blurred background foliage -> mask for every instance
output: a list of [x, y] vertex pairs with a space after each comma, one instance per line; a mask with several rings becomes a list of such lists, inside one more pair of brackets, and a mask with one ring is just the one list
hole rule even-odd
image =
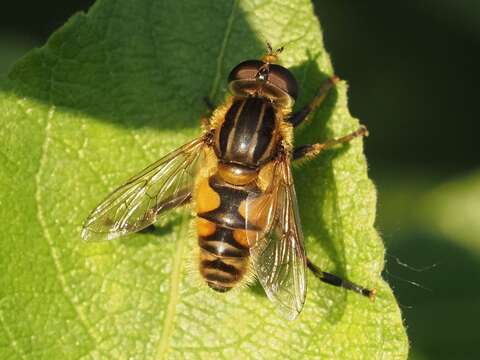
[[[480, 129], [477, 112], [480, 78], [480, 2], [476, 0], [416, 0], [397, 2], [374, 0], [314, 0], [315, 10], [322, 24], [327, 48], [331, 54], [337, 74], [348, 81], [351, 113], [369, 127], [371, 135], [365, 143], [371, 176], [378, 186], [379, 198], [377, 227], [383, 235], [387, 250], [386, 277], [393, 287], [401, 305], [411, 341], [413, 359], [473, 359], [478, 355], [480, 308], [480, 156], [477, 146]], [[0, 18], [0, 75], [4, 75], [16, 59], [32, 48], [43, 44], [50, 33], [60, 26], [76, 11], [89, 9], [94, 0], [19, 1], [4, 4]]]

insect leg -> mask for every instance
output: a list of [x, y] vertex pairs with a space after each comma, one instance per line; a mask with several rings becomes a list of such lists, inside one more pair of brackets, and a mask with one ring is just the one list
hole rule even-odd
[[[180, 191], [174, 196], [172, 196], [157, 204], [153, 210], [158, 214], [187, 204], [191, 202], [192, 198], [191, 192], [186, 189]], [[152, 224], [139, 231], [143, 233], [148, 233], [154, 231], [156, 225]]]
[[287, 121], [288, 121], [295, 127], [299, 125], [308, 119], [310, 114], [323, 103], [329, 91], [340, 79], [336, 76], [332, 76], [321, 84], [316, 96], [305, 106], [300, 110], [292, 114]]
[[293, 160], [304, 158], [312, 158], [318, 155], [322, 151], [326, 149], [330, 148], [336, 145], [349, 142], [355, 138], [361, 136], [368, 136], [368, 132], [367, 128], [362, 124], [357, 130], [347, 135], [337, 139], [330, 139], [323, 143], [319, 143], [308, 145], [304, 145], [294, 148], [293, 153]]
[[139, 233], [145, 234], [149, 234], [154, 232], [156, 228], [154, 224], [152, 224], [143, 229], [138, 232]]
[[368, 289], [366, 288], [332, 274], [325, 272], [320, 269], [315, 265], [307, 258], [307, 266], [317, 278], [326, 283], [335, 286], [344, 288], [353, 291], [371, 299], [372, 301], [375, 300], [376, 293], [376, 289]]
[[167, 198], [163, 201], [159, 203], [155, 206], [154, 211], [158, 214], [175, 208], [181, 206], [188, 204], [192, 198], [192, 192], [186, 189], [182, 189], [175, 194]]
[[203, 99], [203, 100], [209, 111], [211, 113], [215, 110], [216, 106], [215, 105], [212, 101], [208, 96], [205, 96]]
[[210, 118], [212, 114], [216, 107], [215, 106], [208, 96], [205, 96], [204, 98], [203, 96], [203, 100], [208, 109], [208, 113], [200, 118], [201, 127], [206, 130], [207, 129], [209, 128], [210, 122]]

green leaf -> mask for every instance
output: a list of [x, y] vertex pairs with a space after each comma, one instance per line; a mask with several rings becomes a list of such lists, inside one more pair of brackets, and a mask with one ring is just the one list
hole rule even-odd
[[10, 67], [18, 58], [26, 53], [30, 50], [33, 45], [33, 40], [25, 36], [16, 36], [8, 34], [0, 34], [0, 76], [4, 76], [8, 71]]
[[[320, 28], [309, 1], [253, 1], [172, 2], [133, 0], [101, 0], [86, 14], [76, 14], [39, 49], [34, 50], [18, 62], [2, 84], [0, 99], [1, 170], [0, 339], [0, 358], [73, 358], [203, 358], [240, 356], [250, 358], [406, 358], [408, 343], [398, 307], [389, 287], [381, 278], [384, 248], [374, 226], [376, 195], [367, 171], [361, 140], [331, 151], [294, 171], [308, 254], [322, 268], [378, 290], [377, 302], [319, 282], [309, 274], [309, 290], [304, 310], [298, 320], [290, 323], [279, 316], [257, 285], [226, 294], [216, 294], [201, 283], [195, 268], [196, 242], [187, 211], [173, 213], [154, 234], [138, 234], [110, 243], [89, 244], [80, 240], [81, 225], [91, 209], [111, 190], [147, 165], [200, 133], [198, 119], [206, 111], [202, 99], [207, 94], [219, 104], [226, 94], [226, 78], [230, 69], [242, 60], [261, 56], [266, 38], [275, 46], [286, 45], [281, 61], [294, 70], [303, 91], [298, 104], [304, 104], [333, 69], [323, 46]], [[296, 140], [300, 144], [342, 135], [358, 128], [358, 121], [351, 117], [346, 106], [346, 85], [342, 82], [309, 124], [301, 129]]]

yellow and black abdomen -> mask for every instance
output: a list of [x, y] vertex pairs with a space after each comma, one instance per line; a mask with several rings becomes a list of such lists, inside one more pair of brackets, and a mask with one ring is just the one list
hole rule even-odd
[[249, 246], [245, 232], [246, 226], [245, 220], [239, 212], [240, 205], [247, 197], [258, 190], [255, 185], [239, 186], [234, 186], [224, 181], [217, 174], [201, 180], [198, 185], [196, 202], [197, 212], [197, 230], [200, 249], [199, 269], [201, 274], [211, 288], [217, 291], [224, 292], [229, 290], [242, 281], [249, 268]]

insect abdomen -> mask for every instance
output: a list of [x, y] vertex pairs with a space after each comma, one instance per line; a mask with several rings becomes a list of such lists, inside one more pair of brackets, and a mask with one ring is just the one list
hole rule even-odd
[[249, 193], [244, 189], [232, 186], [224, 182], [214, 175], [201, 181], [198, 186], [197, 197], [197, 225], [198, 241], [200, 248], [199, 270], [209, 286], [216, 291], [224, 292], [229, 290], [243, 280], [249, 268], [249, 248], [245, 234], [246, 224], [238, 209], [241, 203], [245, 200]]
[[235, 239], [234, 234], [235, 230], [229, 229], [219, 225], [216, 225], [199, 217], [198, 222], [199, 233], [201, 232], [200, 228], [207, 222], [214, 226], [214, 232], [207, 236], [199, 236], [198, 241], [200, 248], [200, 262], [199, 266], [201, 274], [211, 288], [217, 291], [224, 292], [229, 290], [242, 280], [248, 270], [249, 258], [249, 250]]

